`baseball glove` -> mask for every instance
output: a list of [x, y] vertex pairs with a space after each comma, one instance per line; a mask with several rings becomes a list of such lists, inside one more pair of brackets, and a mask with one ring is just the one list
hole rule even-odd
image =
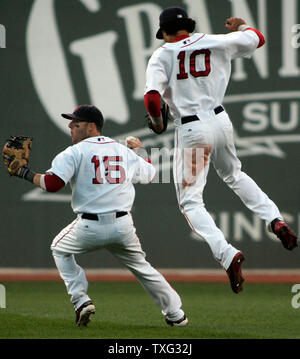
[[147, 124], [150, 130], [157, 134], [160, 134], [166, 131], [167, 129], [169, 117], [169, 107], [167, 104], [163, 103], [161, 107], [161, 114], [163, 122], [163, 128], [159, 133], [157, 130], [154, 126], [150, 116], [147, 112], [146, 116]]
[[16, 174], [16, 173], [21, 167], [26, 166], [29, 162], [29, 157], [32, 146], [32, 138], [25, 136], [12, 136], [8, 139], [3, 148], [2, 155], [5, 166], [7, 166], [8, 171], [11, 176]]

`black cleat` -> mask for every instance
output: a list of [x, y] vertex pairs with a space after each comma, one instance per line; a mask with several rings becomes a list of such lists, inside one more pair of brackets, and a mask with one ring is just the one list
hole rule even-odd
[[93, 301], [87, 301], [79, 307], [76, 311], [76, 325], [79, 327], [83, 325], [83, 326], [87, 326], [87, 325], [90, 321], [90, 316], [91, 314], [95, 314], [95, 307], [92, 302]]
[[182, 318], [177, 321], [171, 321], [171, 320], [167, 318], [167, 315], [165, 318], [167, 324], [171, 326], [176, 326], [183, 327], [187, 325], [188, 324], [188, 320], [185, 314]]

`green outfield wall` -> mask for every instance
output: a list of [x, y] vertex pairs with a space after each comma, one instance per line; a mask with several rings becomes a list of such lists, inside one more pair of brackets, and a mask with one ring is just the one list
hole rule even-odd
[[[106, 119], [104, 135], [120, 139], [130, 135], [139, 136], [147, 148], [173, 149], [173, 126], [162, 136], [155, 136], [145, 127], [143, 95], [146, 67], [150, 54], [163, 43], [155, 38], [159, 14], [163, 8], [175, 5], [184, 7], [197, 22], [197, 31], [207, 33], [225, 33], [225, 18], [232, 16], [244, 18], [248, 24], [261, 30], [266, 38], [266, 46], [256, 51], [252, 59], [235, 60], [232, 65], [232, 77], [223, 104], [231, 117], [235, 130], [236, 148], [245, 170], [277, 205], [294, 230], [298, 233], [300, 226], [300, 0], [187, 0], [183, 1], [53, 0], [0, 0], [0, 137], [2, 145], [9, 135], [31, 135], [33, 139], [30, 167], [41, 174], [48, 169], [54, 156], [71, 144], [66, 123], [59, 115], [63, 112], [70, 112], [79, 104], [90, 103], [100, 107]], [[54, 236], [74, 218], [70, 204], [70, 186], [55, 194], [46, 193], [27, 182], [8, 176], [3, 164], [0, 168], [1, 187], [0, 267], [25, 267], [42, 268], [55, 267], [49, 248]], [[139, 237], [149, 260], [154, 266], [162, 268], [219, 268], [206, 243], [193, 234], [185, 219], [178, 209], [170, 164], [160, 151], [158, 176], [168, 182], [136, 186], [136, 199], [132, 212]], [[246, 257], [245, 268], [300, 268], [300, 248], [288, 253], [267, 230], [263, 222], [249, 211], [230, 189], [219, 178], [211, 166], [204, 196], [206, 205], [229, 242], [244, 251]], [[107, 252], [97, 252], [78, 257], [78, 261], [86, 267], [97, 268], [120, 267], [119, 263]]]

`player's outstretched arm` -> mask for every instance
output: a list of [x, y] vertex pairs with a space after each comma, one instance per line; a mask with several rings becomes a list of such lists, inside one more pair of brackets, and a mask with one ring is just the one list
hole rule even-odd
[[52, 173], [48, 173], [44, 174], [36, 173], [28, 168], [27, 166], [23, 166], [13, 175], [15, 176], [24, 179], [32, 183], [36, 186], [39, 187], [48, 192], [56, 192], [63, 188], [65, 185], [64, 181], [59, 177], [56, 175]]
[[7, 168], [8, 174], [19, 178], [24, 179], [45, 190], [51, 192], [55, 192], [63, 188], [65, 184], [63, 180], [59, 177], [54, 174], [50, 173], [43, 174], [37, 173], [31, 170], [28, 166], [30, 154], [32, 146], [32, 138], [27, 136], [11, 136], [4, 145], [2, 152], [2, 156], [4, 164]]

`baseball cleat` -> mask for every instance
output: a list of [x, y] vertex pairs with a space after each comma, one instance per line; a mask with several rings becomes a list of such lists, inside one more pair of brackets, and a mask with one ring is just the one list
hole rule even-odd
[[229, 267], [226, 272], [230, 280], [231, 287], [234, 293], [238, 293], [242, 291], [243, 290], [243, 286], [244, 278], [242, 277], [242, 273], [241, 269], [242, 263], [245, 259], [243, 254], [242, 252], [238, 252], [234, 257]]
[[76, 324], [78, 327], [83, 326], [87, 326], [87, 325], [90, 321], [91, 320], [90, 317], [91, 314], [95, 314], [95, 307], [92, 302], [93, 301], [87, 301], [79, 307], [76, 311]]
[[299, 246], [297, 244], [297, 237], [284, 221], [279, 219], [274, 219], [271, 223], [271, 227], [274, 233], [280, 240], [285, 249], [292, 251], [295, 247]]
[[167, 324], [171, 326], [175, 326], [182, 327], [186, 326], [188, 324], [188, 320], [185, 314], [182, 318], [177, 321], [171, 321], [171, 320], [167, 318], [167, 315], [165, 318]]

